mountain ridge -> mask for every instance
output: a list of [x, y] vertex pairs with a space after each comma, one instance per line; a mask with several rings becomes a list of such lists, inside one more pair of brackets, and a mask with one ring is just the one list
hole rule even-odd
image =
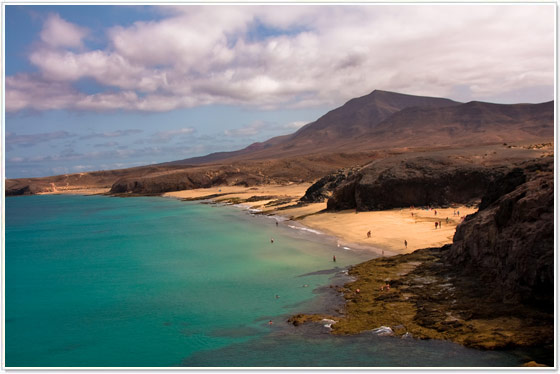
[[[259, 152], [279, 145], [284, 151], [295, 152], [297, 147], [304, 152], [313, 153], [313, 151], [303, 150], [306, 146], [328, 142], [334, 139], [350, 139], [344, 134], [347, 132], [363, 134], [393, 114], [403, 109], [413, 106], [443, 107], [461, 104], [449, 99], [436, 97], [418, 96], [381, 90], [374, 90], [369, 94], [348, 100], [345, 104], [328, 112], [316, 120], [305, 125], [292, 134], [278, 136], [265, 141], [254, 143], [240, 150], [223, 153], [219, 152], [200, 157], [191, 158], [169, 162], [160, 165], [199, 164], [231, 158], [241, 157], [251, 152]], [[348, 131], [344, 123], [352, 122], [352, 130]], [[294, 146], [294, 142], [299, 143]]]
[[[517, 142], [547, 143], [554, 139], [554, 101], [536, 104], [498, 104], [475, 101], [463, 103], [444, 98], [418, 96], [379, 90], [374, 90], [369, 94], [349, 100], [341, 106], [330, 111], [291, 134], [278, 136], [235, 151], [213, 153], [203, 156], [120, 170], [81, 173], [41, 178], [24, 178], [6, 181], [6, 194], [36, 193], [53, 191], [65, 180], [65, 187], [90, 185], [98, 187], [110, 185], [131, 186], [138, 190], [136, 181], [148, 191], [159, 191], [160, 187], [155, 188], [155, 184], [164, 186], [167, 191], [182, 187], [195, 188], [202, 186], [196, 181], [205, 180], [204, 185], [222, 183], [273, 183], [276, 177], [277, 182], [311, 182], [341, 167], [352, 167], [376, 158], [402, 153], [435, 151], [439, 149], [451, 149]], [[293, 168], [294, 162], [306, 164], [301, 168]], [[185, 178], [192, 178], [195, 182], [184, 182]], [[200, 179], [199, 174], [208, 176]], [[236, 169], [240, 177], [235, 177]], [[275, 177], [267, 178], [268, 173]]]

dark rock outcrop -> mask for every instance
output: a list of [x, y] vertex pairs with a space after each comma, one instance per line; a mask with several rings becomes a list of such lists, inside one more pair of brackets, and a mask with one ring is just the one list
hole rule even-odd
[[307, 203], [321, 202], [330, 197], [335, 189], [344, 182], [358, 170], [357, 168], [349, 168], [347, 169], [340, 169], [333, 173], [325, 176], [308, 188], [305, 194], [299, 201]]
[[544, 159], [524, 163], [492, 184], [482, 201], [480, 210], [476, 213], [466, 217], [465, 221], [457, 228], [451, 249], [445, 254], [445, 261], [467, 272], [481, 275], [489, 286], [504, 302], [515, 303], [537, 303], [549, 308], [553, 307], [554, 273], [554, 162], [552, 156]]
[[279, 184], [311, 182], [340, 168], [344, 168], [354, 164], [362, 164], [370, 161], [379, 153], [366, 153], [344, 154], [332, 153], [328, 155], [315, 155], [304, 157], [293, 157], [284, 159], [234, 163], [223, 165], [195, 166], [187, 168], [181, 168], [177, 166], [168, 170], [162, 167], [155, 172], [143, 174], [138, 176], [132, 175], [118, 179], [112, 185], [110, 193], [115, 194], [160, 194], [166, 192], [188, 189], [205, 188], [216, 186], [251, 186], [265, 184]]
[[29, 185], [23, 185], [25, 186], [20, 186], [9, 188], [7, 188], [6, 192], [6, 196], [12, 196], [31, 195], [37, 193], [37, 191], [33, 191]]
[[[491, 184], [482, 198], [481, 209], [476, 213], [468, 216], [457, 228], [452, 245], [436, 248], [419, 249], [409, 254], [378, 258], [350, 267], [349, 274], [357, 279], [339, 288], [346, 300], [344, 316], [299, 315], [289, 321], [295, 324], [325, 318], [335, 319], [331, 332], [338, 334], [353, 334], [389, 325], [396, 336], [451, 340], [469, 347], [484, 349], [503, 349], [529, 346], [538, 359], [549, 365], [554, 365], [554, 158], [546, 157], [517, 164]], [[390, 284], [386, 290], [379, 285]]]
[[392, 159], [376, 161], [358, 171], [342, 185], [336, 189], [326, 205], [328, 210], [356, 209], [360, 211], [377, 210], [413, 206], [446, 206], [453, 203], [468, 204], [474, 204], [479, 200], [492, 182], [506, 173], [508, 169], [506, 166], [492, 167], [443, 156], [429, 156], [398, 160]]
[[115, 194], [129, 193], [134, 194], [157, 194], [184, 189], [203, 188], [211, 186], [211, 179], [204, 175], [194, 173], [190, 174], [186, 173], [167, 173], [162, 175], [149, 176], [138, 178], [124, 178], [117, 181], [111, 187], [110, 193]]

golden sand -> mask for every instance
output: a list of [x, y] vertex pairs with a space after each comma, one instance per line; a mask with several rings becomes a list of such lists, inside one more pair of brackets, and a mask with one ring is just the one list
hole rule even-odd
[[[429, 210], [413, 209], [396, 209], [383, 211], [361, 212], [357, 213], [353, 210], [349, 210], [332, 213], [321, 213], [305, 217], [301, 222], [307, 226], [337, 237], [345, 242], [371, 246], [394, 253], [408, 253], [420, 248], [439, 247], [452, 242], [456, 227], [461, 221], [464, 215], [474, 213], [476, 209], [460, 206], [455, 208]], [[458, 210], [461, 216], [452, 214]], [[371, 233], [371, 237], [366, 236], [369, 230]], [[436, 230], [435, 222], [439, 222]], [[406, 248], [404, 243], [405, 239], [407, 243]]]
[[51, 195], [55, 194], [72, 195], [92, 195], [109, 193], [110, 187], [105, 188], [71, 187], [72, 188], [66, 187], [54, 187], [51, 191], [38, 192], [37, 195]]
[[[219, 194], [214, 200], [223, 201], [234, 199], [247, 199], [254, 196], [274, 196], [274, 198], [253, 202], [243, 203], [248, 207], [262, 210], [264, 214], [271, 214], [283, 216], [291, 220], [296, 220], [308, 227], [339, 238], [340, 245], [358, 245], [376, 252], [385, 251], [385, 255], [408, 253], [420, 248], [437, 247], [451, 243], [456, 227], [465, 215], [474, 213], [477, 209], [458, 206], [454, 208], [423, 210], [418, 208], [395, 209], [383, 211], [361, 212], [350, 210], [335, 212], [324, 212], [326, 202], [278, 210], [295, 204], [311, 184], [306, 184], [269, 185], [250, 187], [227, 186], [171, 192], [163, 195], [169, 197], [194, 199]], [[268, 207], [264, 205], [274, 200], [291, 198], [289, 202], [273, 207]], [[367, 237], [367, 231], [371, 231], [371, 238]], [[438, 229], [434, 228], [438, 221]], [[406, 248], [404, 243], [405, 239], [407, 243]]]

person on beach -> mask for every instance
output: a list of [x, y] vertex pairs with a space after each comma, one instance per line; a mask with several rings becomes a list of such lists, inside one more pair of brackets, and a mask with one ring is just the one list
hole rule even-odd
[[407, 247], [407, 240], [404, 240], [404, 243], [406, 249]]
[[442, 227], [442, 223], [443, 222], [439, 221], [439, 226], [440, 230]]
[[360, 293], [360, 289], [358, 287], [356, 290], [356, 294], [359, 294]]
[[272, 237], [270, 241], [272, 242], [270, 243], [274, 243], [274, 239]]
[[435, 229], [439, 228], [438, 227], [438, 222], [435, 222]]
[[449, 223], [449, 219], [450, 218], [446, 217], [446, 223]]
[[276, 226], [278, 226], [278, 221], [276, 221]]
[[371, 230], [367, 232], [367, 238], [371, 238]]
[[434, 215], [437, 216], [437, 210], [434, 210]]
[[333, 255], [333, 262], [336, 262], [336, 257], [337, 256]]
[[384, 250], [382, 250], [382, 256], [384, 256]]

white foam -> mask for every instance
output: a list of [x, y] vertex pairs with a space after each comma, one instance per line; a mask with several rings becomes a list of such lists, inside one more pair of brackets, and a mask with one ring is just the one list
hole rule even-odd
[[394, 335], [393, 331], [390, 327], [386, 326], [381, 326], [381, 327], [371, 330], [372, 333], [379, 336], [387, 336]]
[[344, 246], [343, 249], [347, 250], [351, 250], [351, 248]]
[[332, 328], [331, 326], [337, 322], [337, 321], [330, 319], [323, 319], [322, 318], [321, 323], [324, 323], [324, 327], [330, 329]]
[[311, 229], [304, 227], [300, 227], [292, 225], [289, 225], [287, 226], [293, 229], [309, 232], [319, 235], [323, 235], [323, 233], [319, 231]]
[[251, 206], [250, 205], [242, 204], [235, 204], [231, 206], [243, 209], [244, 210], [248, 211], [251, 213], [255, 213], [262, 212], [262, 210], [261, 209], [251, 208]]

